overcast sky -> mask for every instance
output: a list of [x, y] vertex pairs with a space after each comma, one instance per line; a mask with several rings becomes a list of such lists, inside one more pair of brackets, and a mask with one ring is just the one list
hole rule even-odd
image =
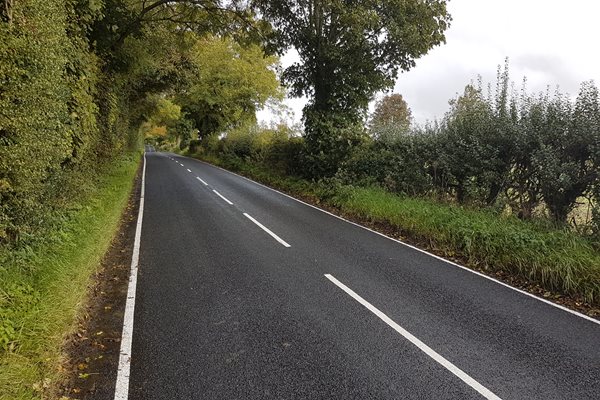
[[[529, 90], [537, 92], [545, 89], [547, 85], [560, 86], [561, 91], [576, 95], [581, 82], [590, 79], [600, 83], [600, 0], [451, 0], [448, 6], [453, 19], [450, 29], [446, 31], [447, 43], [435, 48], [416, 62], [416, 67], [400, 75], [393, 91], [402, 94], [408, 103], [417, 123], [441, 117], [448, 108], [448, 100], [464, 90], [464, 86], [481, 74], [485, 82], [494, 82], [498, 64], [503, 64], [505, 57], [510, 59], [511, 78], [520, 86], [523, 76], [527, 76]], [[295, 120], [299, 122], [305, 99], [288, 99], [286, 102], [295, 114]], [[282, 63], [285, 67], [298, 58], [293, 52], [282, 58]], [[259, 120], [267, 122], [274, 118], [269, 111], [259, 112]]]

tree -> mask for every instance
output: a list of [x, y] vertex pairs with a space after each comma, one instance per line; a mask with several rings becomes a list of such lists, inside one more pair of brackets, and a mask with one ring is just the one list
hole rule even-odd
[[180, 106], [174, 103], [170, 100], [165, 98], [157, 98], [154, 113], [150, 116], [149, 121], [152, 125], [163, 126], [173, 126], [180, 119], [182, 115]]
[[256, 19], [252, 10], [245, 1], [205, 0], [150, 0], [146, 1], [130, 0], [104, 0], [104, 18], [96, 22], [90, 32], [91, 41], [95, 42], [100, 53], [111, 61], [119, 62], [119, 51], [129, 37], [138, 37], [143, 36], [145, 27], [170, 26], [172, 30], [192, 32], [202, 35], [208, 33], [218, 35], [230, 35], [240, 40], [253, 41], [262, 41], [263, 36], [268, 35], [269, 29], [268, 24]]
[[459, 203], [471, 200], [490, 206], [494, 204], [499, 196], [508, 186], [508, 176], [514, 163], [518, 120], [517, 104], [509, 89], [511, 85], [509, 74], [508, 59], [504, 67], [498, 66], [498, 71], [495, 96], [490, 92], [487, 98], [483, 96], [481, 79], [480, 77], [476, 86], [472, 83], [465, 88], [464, 94], [450, 102], [451, 109], [445, 116], [444, 138], [441, 142], [443, 147], [440, 152], [446, 168], [453, 179], [449, 186], [454, 188]]
[[480, 90], [471, 85], [467, 85], [462, 95], [455, 99], [450, 101], [451, 108], [445, 117], [443, 139], [440, 143], [441, 159], [445, 169], [453, 178], [449, 185], [454, 188], [458, 203], [464, 203], [476, 187], [476, 177], [481, 176], [484, 160], [479, 152], [485, 147], [482, 142], [482, 138], [488, 136], [486, 131], [492, 126], [492, 112], [482, 95]]
[[450, 19], [444, 0], [384, 0], [350, 1], [328, 0], [295, 1], [277, 0], [255, 0], [251, 2], [273, 26], [276, 33], [275, 45], [281, 52], [293, 46], [298, 52], [301, 60], [285, 70], [282, 77], [294, 96], [306, 95], [311, 99], [304, 110], [305, 135], [309, 153], [319, 161], [331, 155], [331, 165], [318, 171], [324, 174], [334, 173], [338, 162], [344, 159], [353, 144], [360, 142], [360, 132], [356, 132], [356, 125], [362, 122], [369, 102], [375, 93], [391, 86], [400, 70], [408, 70], [415, 65], [415, 59], [425, 54], [429, 49], [445, 40], [444, 32], [448, 26]]
[[569, 214], [577, 203], [577, 199], [585, 194], [599, 178], [598, 165], [594, 162], [595, 154], [595, 148], [600, 141], [600, 100], [598, 90], [593, 82], [584, 82], [575, 103], [574, 107], [566, 96], [558, 95], [549, 103], [546, 114], [546, 129], [542, 132], [540, 149], [534, 156], [534, 161], [538, 166], [541, 193], [553, 219], [560, 223], [565, 223]]
[[548, 101], [547, 95], [542, 95], [536, 98], [526, 94], [524, 81], [520, 105], [518, 128], [515, 132], [513, 166], [510, 170], [508, 178], [509, 183], [505, 189], [505, 194], [511, 207], [518, 217], [522, 219], [531, 219], [541, 200], [539, 181], [539, 172], [533, 158], [539, 151], [541, 144], [540, 140], [541, 134], [545, 129], [545, 118]]
[[181, 135], [177, 128], [181, 121], [185, 119], [181, 112], [181, 107], [170, 100], [162, 96], [148, 96], [147, 102], [149, 103], [145, 112], [146, 120], [140, 127], [144, 133], [145, 138], [160, 138], [165, 141], [167, 134], [175, 138], [176, 143], [179, 144]]
[[268, 100], [282, 95], [277, 77], [273, 70], [277, 63], [277, 57], [265, 57], [261, 49], [256, 45], [242, 46], [229, 39], [209, 36], [198, 40], [191, 50], [189, 60], [190, 66], [177, 89], [176, 102], [181, 105], [188, 118], [194, 121], [202, 137], [218, 133], [255, 119], [256, 110], [265, 105]]
[[377, 102], [372, 118], [371, 123], [372, 126], [379, 126], [387, 124], [392, 124], [407, 128], [410, 124], [412, 116], [411, 110], [401, 94], [393, 94], [384, 97]]
[[371, 137], [388, 141], [393, 140], [396, 135], [406, 133], [410, 127], [411, 121], [411, 111], [406, 102], [400, 94], [393, 94], [384, 97], [377, 102], [371, 119], [370, 128]]

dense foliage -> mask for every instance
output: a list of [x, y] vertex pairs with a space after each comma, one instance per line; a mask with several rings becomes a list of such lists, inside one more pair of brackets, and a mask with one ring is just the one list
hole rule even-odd
[[[97, 68], [97, 59], [89, 52], [85, 32], [90, 21], [80, 21], [75, 2], [30, 0], [11, 3], [10, 19], [0, 23], [0, 242], [13, 238], [39, 223], [39, 214], [43, 212], [46, 198], [57, 196], [53, 192], [60, 184], [63, 172], [89, 157], [100, 140], [100, 129], [96, 119], [97, 105], [92, 99], [96, 93], [98, 81]], [[78, 5], [81, 13], [88, 15], [95, 14], [91, 6]]]
[[597, 188], [600, 171], [597, 151], [600, 140], [600, 119], [598, 90], [592, 82], [584, 82], [575, 101], [561, 93], [533, 95], [527, 93], [524, 86], [520, 93], [511, 93], [507, 70], [500, 73], [496, 93], [485, 96], [480, 88], [468, 84], [463, 95], [451, 102], [451, 109], [440, 123], [407, 132], [399, 126], [396, 135], [388, 135], [372, 142], [356, 153], [342, 168], [338, 175], [349, 181], [373, 181], [394, 192], [417, 195], [432, 195], [446, 199], [453, 199], [462, 204], [493, 206], [504, 212], [507, 206], [515, 215], [528, 220], [535, 214], [546, 215], [558, 223], [579, 222], [572, 214], [575, 208], [584, 200], [592, 207], [597, 200], [593, 193]]

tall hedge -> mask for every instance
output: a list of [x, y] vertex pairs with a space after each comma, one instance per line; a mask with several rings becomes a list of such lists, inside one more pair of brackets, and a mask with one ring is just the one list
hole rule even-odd
[[84, 173], [103, 159], [108, 160], [134, 140], [128, 137], [127, 113], [122, 110], [125, 101], [119, 97], [120, 91], [113, 77], [103, 72], [100, 58], [95, 54], [88, 39], [89, 27], [102, 16], [102, 2], [93, 0], [19, 0], [0, 5], [2, 20], [0, 24], [0, 243], [13, 242], [37, 231], [44, 223], [44, 216], [57, 205], [57, 198], [65, 195], [65, 189], [76, 188], [75, 175]]

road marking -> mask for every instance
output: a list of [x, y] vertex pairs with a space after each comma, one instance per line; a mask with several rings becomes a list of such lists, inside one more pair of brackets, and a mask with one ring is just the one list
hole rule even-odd
[[259, 222], [247, 213], [243, 213], [244, 217], [245, 216], [249, 219], [266, 232], [281, 244], [286, 247], [291, 247], [291, 245], [290, 245], [274, 233]]
[[193, 172], [189, 169], [186, 170], [190, 173]]
[[128, 396], [130, 372], [132, 344], [135, 302], [140, 246], [141, 233], [144, 209], [145, 184], [146, 164], [146, 156], [144, 155], [139, 210], [137, 220], [132, 258], [131, 262], [130, 273], [125, 310], [119, 360], [114, 400], [127, 400]]
[[184, 167], [184, 164], [180, 163], [180, 166]]
[[600, 326], [600, 320], [591, 317], [563, 306], [542, 298], [518, 288], [512, 286], [489, 276], [461, 265], [409, 244], [401, 241], [349, 220], [313, 205], [298, 199], [292, 196], [243, 176], [201, 160], [193, 159], [198, 162], [223, 171], [236, 176], [295, 201], [350, 224], [358, 227], [412, 249], [437, 259], [465, 271], [476, 275], [536, 300], [586, 320]]
[[206, 186], [208, 186], [208, 184], [203, 180], [199, 177], [196, 177], [197, 181], [198, 180]]
[[453, 364], [399, 325], [381, 311], [361, 297], [351, 289], [329, 274], [325, 274], [325, 277], [374, 314], [401, 335], [417, 347], [427, 355], [452, 373], [487, 399], [494, 400], [501, 400], [500, 398]]
[[230, 205], [233, 205], [233, 203], [218, 192], [217, 191], [213, 189], [212, 191], [216, 194], [222, 199]]

